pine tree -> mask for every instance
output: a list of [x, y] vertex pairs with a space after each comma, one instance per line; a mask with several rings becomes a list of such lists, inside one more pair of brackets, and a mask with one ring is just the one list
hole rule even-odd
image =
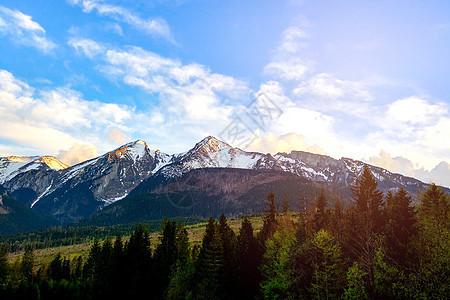
[[225, 263], [223, 246], [218, 226], [216, 226], [210, 243], [204, 248], [203, 257], [202, 279], [201, 279], [198, 292], [199, 298], [208, 299], [226, 299], [226, 296], [224, 288], [224, 269]]
[[368, 295], [364, 285], [364, 281], [363, 278], [366, 274], [360, 269], [357, 262], [354, 262], [353, 266], [349, 268], [346, 275], [347, 281], [347, 287], [344, 292], [343, 298], [347, 300], [357, 300], [362, 299], [360, 300], [368, 299]]
[[378, 185], [369, 168], [366, 164], [361, 178], [357, 179], [355, 184], [351, 187], [352, 189], [352, 196], [356, 204], [357, 210], [363, 217], [367, 219], [368, 224], [372, 233], [380, 233], [384, 225], [382, 213], [383, 201], [383, 193], [377, 189]]
[[28, 282], [31, 283], [33, 279], [34, 256], [34, 252], [31, 246], [27, 246], [20, 265], [20, 269], [22, 276], [23, 279]]
[[312, 241], [314, 248], [313, 252], [314, 256], [313, 267], [314, 267], [313, 280], [311, 291], [312, 294], [315, 299], [333, 299], [337, 297], [342, 287], [342, 282], [340, 282], [343, 264], [342, 263], [342, 254], [340, 246], [328, 232], [322, 229], [314, 237]]
[[220, 237], [222, 244], [224, 264], [223, 273], [223, 279], [224, 293], [226, 298], [234, 298], [238, 295], [232, 295], [236, 290], [237, 283], [236, 279], [236, 275], [235, 271], [237, 267], [236, 256], [237, 258], [237, 241], [236, 236], [234, 232], [230, 227], [224, 214], [222, 214], [219, 219], [218, 227], [217, 227]]
[[125, 251], [123, 242], [122, 237], [120, 233], [118, 233], [115, 239], [112, 251], [111, 260], [112, 258], [111, 267], [111, 273], [110, 277], [112, 294], [118, 299], [122, 299], [126, 296], [127, 292], [122, 287], [123, 283], [126, 282], [125, 278], [126, 274], [126, 270]]
[[148, 232], [142, 224], [138, 224], [135, 230], [131, 235], [125, 251], [125, 263], [127, 267], [126, 282], [125, 286], [129, 286], [130, 295], [135, 296], [143, 295], [148, 288], [153, 289], [153, 286], [156, 280], [152, 277], [153, 273], [152, 256], [150, 245], [150, 241]]
[[189, 240], [188, 233], [184, 225], [180, 222], [179, 222], [176, 229], [176, 242], [175, 242], [177, 250], [177, 261], [180, 266], [184, 266], [186, 263], [190, 258], [190, 245]]
[[328, 221], [328, 214], [326, 210], [327, 204], [327, 199], [323, 189], [322, 189], [320, 194], [318, 198], [316, 199], [315, 204], [315, 211], [313, 217], [313, 227], [316, 232], [320, 230], [325, 228]]
[[411, 198], [402, 187], [394, 196], [389, 192], [386, 198], [388, 222], [386, 228], [386, 238], [389, 256], [399, 264], [405, 267], [407, 263], [408, 247], [415, 233], [415, 213], [411, 202]]
[[9, 272], [9, 269], [7, 259], [7, 254], [8, 246], [6, 242], [4, 242], [0, 248], [0, 291], [5, 284], [6, 286], [6, 280], [8, 276]]
[[50, 263], [50, 265], [48, 269], [47, 270], [47, 276], [51, 279], [55, 280], [56, 281], [62, 280], [63, 276], [61, 275], [63, 274], [62, 269], [62, 258], [60, 253], [58, 253], [53, 259]]
[[277, 228], [277, 211], [276, 207], [274, 203], [274, 194], [270, 193], [267, 198], [267, 202], [268, 208], [265, 212], [266, 213], [264, 217], [263, 226], [261, 230], [258, 235], [258, 240], [261, 246], [265, 249], [265, 243], [275, 232]]
[[449, 208], [450, 196], [444, 193], [442, 189], [433, 184], [420, 196], [421, 204], [418, 211], [418, 219], [419, 243], [416, 247], [418, 253], [416, 271], [412, 276], [412, 286], [414, 293], [412, 297], [417, 298], [446, 298], [450, 293], [450, 286], [449, 282], [450, 274], [450, 227]]
[[237, 256], [238, 264], [238, 275], [239, 289], [242, 299], [248, 299], [253, 297], [258, 294], [259, 287], [259, 283], [261, 280], [261, 275], [258, 269], [261, 263], [262, 251], [253, 233], [253, 226], [249, 219], [246, 216], [243, 220], [237, 239], [238, 243], [238, 252]]
[[290, 267], [290, 260], [291, 254], [296, 243], [295, 235], [295, 231], [287, 228], [282, 228], [266, 241], [266, 250], [263, 257], [263, 261], [261, 265], [261, 271], [263, 276], [263, 280], [261, 283], [261, 288], [265, 299], [294, 299], [293, 289], [292, 270]]
[[155, 250], [154, 261], [155, 273], [158, 274], [156, 285], [156, 287], [159, 291], [156, 293], [160, 298], [166, 290], [169, 284], [172, 271], [175, 267], [176, 262], [178, 257], [178, 249], [176, 243], [176, 234], [177, 236], [176, 227], [176, 222], [165, 219], [162, 231], [160, 237], [160, 243]]
[[442, 189], [438, 187], [434, 184], [431, 184], [427, 190], [423, 194], [421, 198], [421, 203], [419, 211], [420, 220], [424, 220], [431, 225], [438, 223], [444, 224], [448, 227], [449, 217], [449, 209], [450, 207], [448, 195], [446, 195]]

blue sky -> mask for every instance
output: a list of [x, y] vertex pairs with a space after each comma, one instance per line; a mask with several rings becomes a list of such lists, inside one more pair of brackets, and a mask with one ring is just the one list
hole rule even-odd
[[[450, 186], [450, 54], [450, 3], [446, 1], [226, 1], [181, 0], [177, 1], [112, 0], [21, 1], [2, 0], [0, 7], [0, 155], [55, 155], [66, 163], [73, 164], [103, 153], [132, 140], [143, 139], [152, 147], [168, 153], [183, 152], [209, 134], [250, 150], [275, 153], [279, 151], [306, 150], [339, 158], [343, 156], [360, 159], [393, 171]], [[282, 112], [261, 127], [248, 118], [246, 107], [262, 94]], [[223, 134], [237, 118], [249, 125], [251, 144], [238, 144]]]

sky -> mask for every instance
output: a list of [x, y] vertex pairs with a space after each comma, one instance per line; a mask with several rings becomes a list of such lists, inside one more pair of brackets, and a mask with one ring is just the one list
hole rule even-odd
[[450, 83], [450, 1], [355, 1], [289, 0], [283, 1], [149, 0], [21, 0], [1, 0], [0, 6], [0, 156], [53, 155], [70, 165], [95, 157], [133, 140], [142, 139], [152, 148], [171, 154], [186, 151], [206, 136], [211, 135], [245, 150], [272, 153], [302, 150], [339, 158], [350, 157], [399, 173], [450, 187]]

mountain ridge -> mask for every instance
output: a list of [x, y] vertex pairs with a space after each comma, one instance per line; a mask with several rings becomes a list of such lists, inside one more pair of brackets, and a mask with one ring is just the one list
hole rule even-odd
[[[76, 221], [87, 217], [99, 209], [126, 198], [131, 192], [146, 181], [158, 180], [164, 184], [173, 186], [172, 181], [181, 178], [192, 171], [215, 168], [249, 170], [264, 170], [289, 173], [324, 185], [346, 195], [349, 193], [349, 187], [360, 174], [366, 163], [348, 158], [335, 159], [329, 156], [302, 151], [292, 151], [288, 153], [278, 153], [274, 155], [268, 153], [250, 152], [234, 147], [212, 136], [207, 136], [186, 152], [170, 155], [157, 150], [150, 149], [145, 141], [137, 140], [123, 145], [111, 151], [90, 160], [69, 167], [54, 169], [48, 166], [43, 159], [16, 158], [24, 167], [32, 161], [36, 165], [10, 176], [4, 182], [5, 187], [11, 195], [21, 202], [42, 213], [56, 216], [64, 222]], [[394, 191], [402, 187], [413, 195], [426, 188], [427, 184], [413, 178], [390, 172], [382, 168], [367, 164], [378, 182], [380, 189], [384, 192], [390, 190]]]

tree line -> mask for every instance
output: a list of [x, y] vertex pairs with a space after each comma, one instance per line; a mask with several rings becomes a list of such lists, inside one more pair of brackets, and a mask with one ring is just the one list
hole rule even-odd
[[314, 208], [305, 213], [293, 214], [286, 201], [279, 212], [275, 206], [273, 194], [269, 194], [262, 229], [256, 233], [249, 218], [244, 218], [237, 235], [230, 227], [224, 214], [217, 221], [210, 217], [201, 244], [190, 244], [185, 225], [165, 219], [156, 248], [150, 246], [149, 232], [140, 224], [125, 243], [119, 234], [114, 240], [108, 238], [101, 243], [95, 240], [86, 259], [79, 257], [70, 260], [58, 255], [47, 265], [34, 272], [34, 260], [32, 247], [27, 248], [21, 260], [9, 265], [6, 260], [7, 245], [3, 244], [0, 253], [0, 295], [2, 299], [16, 298], [39, 299], [83, 299], [139, 297], [143, 295], [150, 299], [414, 299], [446, 299], [450, 294], [450, 245], [449, 196], [434, 184], [421, 193], [419, 206], [413, 207], [409, 194], [403, 189], [384, 195], [378, 190], [376, 181], [367, 166], [352, 187], [352, 207], [343, 210], [340, 200], [331, 207], [323, 190], [315, 202]]

